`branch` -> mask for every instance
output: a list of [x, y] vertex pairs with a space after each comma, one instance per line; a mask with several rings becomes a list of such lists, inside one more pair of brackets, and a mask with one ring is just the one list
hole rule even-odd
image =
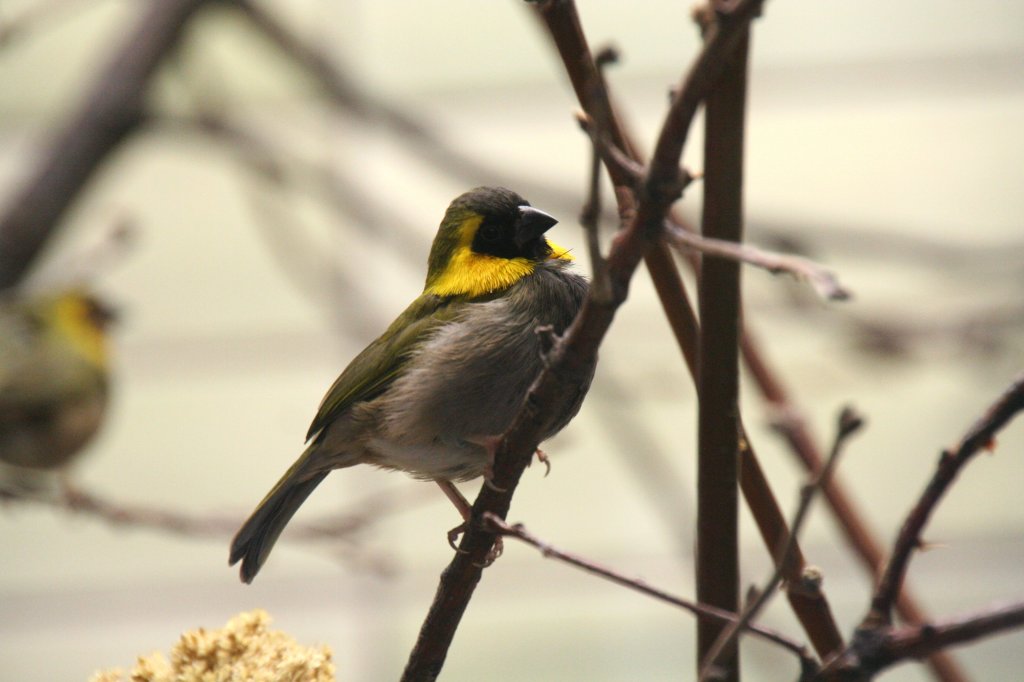
[[665, 227], [665, 236], [672, 246], [678, 249], [694, 249], [706, 255], [722, 258], [744, 263], [764, 269], [773, 274], [788, 273], [801, 280], [807, 281], [821, 297], [831, 300], [848, 300], [851, 296], [850, 291], [840, 284], [835, 275], [824, 267], [808, 259], [798, 256], [767, 251], [748, 245], [706, 237], [687, 231], [674, 223], [668, 222]]
[[[752, 330], [745, 326], [742, 341], [743, 357], [756, 385], [769, 405], [774, 407], [779, 417], [776, 426], [806, 469], [811, 472], [819, 471], [823, 466], [824, 459], [800, 411], [795, 405], [782, 382], [762, 353]], [[885, 559], [883, 548], [870, 529], [864, 516], [838, 478], [834, 477], [823, 485], [823, 492], [847, 540], [874, 579], [882, 573]], [[954, 659], [944, 652], [936, 652], [927, 662], [938, 678], [944, 682], [964, 682], [967, 678]], [[896, 603], [898, 611], [905, 620], [912, 623], [923, 623], [929, 619], [910, 590], [903, 588]]]
[[888, 636], [885, 655], [887, 665], [911, 658], [918, 659], [952, 646], [963, 644], [1012, 629], [1024, 627], [1024, 602], [1017, 603], [968, 616], [929, 625], [913, 625], [897, 628]]
[[[700, 618], [720, 623], [735, 625], [739, 623], [738, 615], [705, 604], [697, 603], [676, 596], [648, 584], [642, 580], [628, 577], [618, 572], [577, 555], [562, 551], [541, 540], [531, 533], [521, 524], [509, 524], [492, 514], [486, 514], [484, 520], [495, 532], [507, 537], [513, 537], [538, 549], [545, 558], [552, 558], [661, 601], [684, 609]], [[784, 648], [798, 656], [803, 672], [817, 671], [817, 663], [804, 646], [773, 630], [749, 622], [741, 625], [740, 629]]]
[[825, 466], [801, 491], [800, 500], [786, 543], [776, 560], [776, 568], [764, 587], [759, 592], [757, 598], [744, 609], [739, 618], [723, 630], [701, 663], [699, 682], [707, 680], [718, 663], [719, 658], [737, 637], [740, 631], [749, 626], [774, 594], [775, 590], [785, 580], [786, 568], [797, 549], [797, 539], [807, 518], [814, 496], [831, 476], [845, 442], [863, 425], [863, 419], [848, 406], [841, 411], [838, 421], [837, 431], [831, 451]]
[[937, 623], [894, 627], [884, 624], [855, 638], [848, 649], [842, 656], [831, 662], [821, 671], [821, 676], [827, 680], [838, 679], [847, 682], [871, 681], [880, 671], [903, 661], [931, 656], [945, 649], [1018, 628], [1024, 627], [1024, 601]]
[[[719, 259], [703, 259], [698, 278], [700, 333], [699, 343], [698, 399], [696, 580], [698, 600], [733, 611], [741, 610], [739, 556], [739, 471], [742, 425], [739, 413], [739, 346], [741, 311], [741, 270], [736, 262]], [[743, 168], [749, 37], [748, 26], [722, 13], [704, 35], [708, 42], [738, 24], [736, 51], [719, 56], [723, 70], [717, 86], [708, 93], [704, 110], [704, 172], [701, 228], [703, 236], [738, 243], [743, 241]], [[704, 621], [698, 624], [697, 638], [698, 671], [717, 643], [724, 647], [715, 654], [716, 678], [726, 682], [740, 682], [739, 648], [734, 638], [723, 636], [728, 627]], [[660, 139], [653, 158], [656, 164], [663, 144]]]
[[955, 449], [943, 451], [935, 473], [906, 519], [895, 543], [892, 555], [875, 592], [869, 613], [860, 627], [865, 628], [875, 627], [881, 624], [891, 624], [893, 604], [903, 583], [909, 562], [914, 550], [921, 545], [921, 533], [937, 505], [960, 471], [980, 449], [994, 447], [993, 436], [1024, 408], [1024, 374], [1020, 374], [1002, 395], [970, 428]]
[[209, 0], [166, 0], [142, 4], [144, 9], [107, 66], [87, 90], [89, 94], [62, 129], [55, 134], [20, 190], [15, 192], [0, 217], [0, 290], [14, 287], [24, 278], [64, 214], [95, 171], [125, 137], [136, 129], [144, 121], [144, 99], [150, 78], [164, 58], [177, 44], [187, 22]]
[[[492, 486], [483, 486], [472, 508], [472, 518], [455, 557], [442, 574], [439, 587], [403, 674], [403, 680], [427, 680], [437, 678], [459, 623], [482, 573], [483, 566], [497, 535], [482, 524], [483, 514], [488, 512], [505, 519], [518, 481], [547, 428], [550, 415], [559, 414], [557, 407], [579, 391], [592, 372], [598, 348], [612, 322], [616, 311], [627, 296], [629, 281], [664, 220], [665, 213], [680, 191], [678, 161], [692, 116], [678, 102], [672, 106], [660, 137], [662, 154], [650, 168], [645, 183], [646, 190], [628, 227], [618, 233], [607, 259], [612, 297], [600, 302], [589, 292], [580, 312], [563, 337], [556, 342], [547, 357], [547, 365], [534, 382], [516, 419], [502, 438], [496, 453]], [[723, 56], [734, 42], [726, 31], [718, 40], [708, 41], [713, 48], [705, 51], [681, 90], [685, 97], [704, 96], [722, 66], [705, 54]], [[562, 11], [573, 3], [561, 1], [543, 3], [538, 11]], [[573, 6], [567, 16], [579, 29]], [[740, 2], [744, 9], [761, 2]], [[667, 157], [673, 148], [676, 152], [674, 159]]]
[[[598, 136], [588, 132], [606, 151], [602, 156], [616, 189], [620, 215], [633, 216], [636, 210], [633, 187], [642, 187], [644, 168], [637, 145], [625, 133], [621, 119], [615, 115], [606, 87], [593, 85], [602, 78], [589, 51], [574, 2], [549, 2], [539, 5], [536, 13], [551, 36], [580, 104], [590, 111], [580, 122], [590, 127], [597, 121], [607, 122], [611, 127]], [[699, 324], [675, 262], [662, 241], [652, 243], [643, 256], [668, 321], [691, 374], [695, 379], [697, 372]], [[819, 654], [823, 657], [843, 649], [844, 644], [826, 599], [814, 581], [805, 580], [805, 572], [814, 572], [805, 563], [798, 549], [787, 568], [786, 577], [791, 586], [807, 584], [802, 588], [787, 591], [787, 598]], [[743, 461], [740, 484], [764, 541], [774, 555], [789, 535], [785, 519], [757, 459], [749, 439], [741, 440]], [[620, 155], [616, 151], [628, 153], [629, 163], [619, 163]], [[592, 93], [604, 93], [605, 97], [595, 97]]]
[[[200, 515], [152, 505], [128, 504], [108, 498], [86, 489], [65, 484], [61, 494], [52, 495], [12, 489], [0, 489], [0, 499], [6, 502], [42, 504], [72, 514], [80, 514], [119, 527], [133, 527], [189, 537], [222, 539], [229, 538], [236, 532], [240, 522], [237, 515]], [[287, 537], [291, 541], [334, 541], [344, 539], [352, 540], [354, 536], [387, 515], [405, 511], [416, 505], [438, 498], [428, 486], [417, 486], [418, 491], [431, 493], [414, 497], [398, 495], [392, 490], [370, 496], [351, 506], [359, 512], [330, 515], [315, 521], [290, 524]]]

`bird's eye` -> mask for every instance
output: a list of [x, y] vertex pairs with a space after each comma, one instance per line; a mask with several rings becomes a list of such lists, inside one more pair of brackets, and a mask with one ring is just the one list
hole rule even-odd
[[499, 229], [494, 224], [488, 223], [484, 223], [480, 229], [480, 234], [483, 239], [488, 242], [495, 242], [499, 237]]

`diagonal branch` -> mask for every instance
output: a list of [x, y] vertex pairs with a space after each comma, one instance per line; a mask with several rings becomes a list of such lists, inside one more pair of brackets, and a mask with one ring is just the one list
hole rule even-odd
[[128, 31], [121, 46], [88, 90], [89, 94], [51, 141], [21, 188], [13, 194], [8, 205], [0, 214], [0, 290], [16, 286], [30, 270], [44, 246], [75, 198], [102, 163], [144, 120], [144, 101], [149, 80], [166, 55], [174, 49], [191, 17], [212, 0], [166, 0], [159, 2], [145, 3], [134, 27]]
[[882, 623], [870, 630], [865, 630], [853, 639], [849, 648], [840, 657], [828, 662], [821, 672], [822, 679], [849, 682], [866, 682], [875, 678], [879, 672], [900, 662], [932, 656], [947, 648], [1024, 627], [1024, 600], [981, 612], [933, 623], [905, 625], [896, 627]]
[[[596, 300], [591, 291], [575, 321], [548, 354], [546, 367], [535, 381], [516, 419], [504, 435], [496, 453], [492, 486], [483, 486], [472, 508], [472, 520], [452, 561], [442, 574], [440, 584], [403, 674], [403, 680], [431, 680], [439, 674], [461, 618], [481, 576], [486, 557], [493, 546], [497, 535], [481, 523], [486, 511], [505, 519], [521, 474], [530, 461], [551, 416], [559, 412], [556, 408], [578, 392], [595, 364], [597, 350], [628, 290], [629, 282], [645, 251], [660, 231], [667, 209], [681, 191], [678, 164], [693, 112], [684, 105], [695, 97], [700, 101], [722, 69], [719, 61], [735, 44], [739, 32], [722, 32], [708, 43], [680, 89], [681, 95], [670, 109], [658, 143], [662, 153], [650, 167], [634, 217], [627, 228], [618, 233], [606, 262], [612, 296], [605, 300]], [[556, 10], [572, 3], [559, 1], [543, 3], [538, 11]], [[748, 7], [761, 2], [740, 2], [747, 20], [753, 16]]]
[[699, 681], [707, 680], [718, 663], [718, 658], [726, 651], [731, 640], [735, 639], [741, 631], [749, 626], [767, 603], [786, 576], [786, 567], [797, 548], [797, 539], [807, 518], [813, 498], [832, 473], [847, 439], [859, 430], [863, 423], [862, 418], [850, 408], [844, 408], [839, 416], [836, 435], [831, 452], [824, 468], [802, 489], [798, 508], [791, 526], [790, 534], [776, 561], [776, 568], [764, 588], [760, 590], [757, 598], [745, 608], [738, 618], [726, 627], [710, 649], [701, 665]]
[[[626, 135], [620, 118], [615, 115], [606, 88], [594, 85], [600, 78], [573, 2], [547, 2], [537, 7], [537, 14], [550, 34], [581, 105], [589, 110], [583, 122], [590, 126], [595, 121], [606, 122], [611, 126], [599, 136], [590, 134], [598, 141], [606, 167], [615, 185], [620, 214], [631, 215], [635, 212], [634, 188], [642, 182], [643, 167], [637, 145]], [[665, 245], [659, 241], [651, 244], [644, 256], [645, 263], [653, 281], [664, 311], [692, 377], [696, 378], [699, 330], [699, 325], [676, 264]], [[786, 565], [786, 578], [791, 587], [787, 592], [787, 598], [819, 654], [825, 656], [842, 649], [843, 641], [824, 595], [814, 580], [805, 579], [806, 565], [798, 548], [792, 562]], [[745, 438], [741, 442], [742, 447], [741, 487], [766, 545], [774, 555], [789, 535], [784, 516], [762, 470], [749, 440]], [[622, 165], [609, 149], [625, 150], [635, 162]], [[593, 93], [603, 93], [605, 97], [596, 97]]]
[[778, 253], [743, 244], [701, 236], [687, 231], [669, 221], [665, 227], [665, 238], [674, 247], [681, 250], [690, 249], [698, 251], [706, 256], [711, 256], [733, 260], [764, 269], [773, 274], [787, 273], [810, 284], [821, 297], [831, 300], [845, 300], [851, 297], [851, 292], [841, 284], [833, 273], [824, 267], [806, 258], [794, 255]]
[[918, 501], [905, 520], [894, 546], [893, 553], [876, 589], [869, 613], [860, 627], [869, 628], [878, 624], [890, 624], [892, 620], [892, 608], [904, 579], [912, 553], [920, 544], [921, 533], [937, 505], [960, 471], [981, 448], [992, 448], [994, 435], [1024, 408], [1024, 374], [1020, 374], [993, 405], [973, 424], [955, 449], [943, 451], [936, 471]]
[[[488, 513], [484, 520], [497, 532], [506, 537], [513, 537], [539, 550], [545, 558], [552, 558], [664, 602], [684, 609], [703, 619], [707, 619], [726, 624], [736, 625], [739, 621], [737, 615], [714, 607], [680, 598], [648, 584], [642, 580], [625, 576], [620, 573], [577, 555], [560, 550], [543, 541], [531, 533], [521, 524], [510, 524]], [[789, 650], [799, 658], [803, 672], [817, 671], [817, 663], [804, 646], [795, 642], [773, 630], [748, 622], [740, 625], [740, 629]]]

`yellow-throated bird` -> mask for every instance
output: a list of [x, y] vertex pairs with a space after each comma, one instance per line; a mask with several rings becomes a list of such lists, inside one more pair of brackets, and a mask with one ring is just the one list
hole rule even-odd
[[[569, 255], [553, 247], [543, 236], [557, 221], [508, 189], [481, 187], [459, 196], [449, 205], [430, 250], [425, 289], [385, 331], [353, 360], [329, 389], [307, 434], [309, 446], [255, 510], [233, 539], [229, 563], [241, 562], [240, 576], [247, 584], [255, 577], [287, 522], [330, 470], [365, 464], [405, 471], [420, 479], [437, 481], [451, 494], [451, 481], [465, 481], [488, 473], [497, 439], [509, 426], [542, 366], [542, 347], [536, 329], [547, 324], [560, 334], [574, 319], [588, 290], [585, 278], [571, 272]], [[553, 424], [546, 438], [561, 430], [578, 411], [590, 380]]]
[[0, 303], [0, 460], [23, 469], [53, 470], [63, 467], [97, 432], [104, 418], [108, 394], [108, 376], [106, 332], [112, 319], [112, 310], [90, 294], [76, 289], [62, 293], [9, 299]]

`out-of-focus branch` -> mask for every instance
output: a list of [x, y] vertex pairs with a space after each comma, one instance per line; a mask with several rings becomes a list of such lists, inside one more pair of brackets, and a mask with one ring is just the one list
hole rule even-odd
[[512, 187], [538, 204], [565, 203], [565, 197], [553, 191], [548, 183], [541, 183], [524, 176], [509, 177], [507, 171], [480, 161], [460, 151], [456, 144], [447, 140], [423, 120], [407, 110], [377, 97], [365, 89], [328, 55], [294, 32], [259, 2], [251, 0], [232, 0], [256, 29], [314, 80], [336, 106], [362, 121], [393, 130], [409, 148], [429, 160], [432, 165], [471, 184], [497, 184]]
[[95, 0], [37, 0], [36, 2], [15, 15], [0, 19], [0, 49], [9, 47], [17, 41], [30, 35], [34, 32], [49, 27], [58, 19], [89, 6], [95, 5]]
[[[191, 537], [225, 539], [229, 538], [236, 532], [240, 522], [239, 515], [197, 514], [160, 506], [132, 504], [114, 500], [81, 487], [65, 484], [60, 495], [46, 494], [10, 489], [0, 490], [0, 498], [9, 503], [39, 504], [91, 518], [119, 527], [132, 527]], [[354, 538], [357, 534], [386, 516], [406, 511], [418, 504], [439, 499], [434, 490], [420, 485], [417, 490], [430, 494], [415, 496], [397, 494], [394, 490], [371, 496], [351, 506], [359, 512], [333, 515], [305, 523], [297, 522], [289, 527], [287, 538], [291, 541], [334, 541]]]
[[100, 165], [127, 135], [144, 121], [144, 100], [150, 78], [167, 53], [174, 49], [189, 18], [211, 0], [163, 0], [143, 4], [139, 18], [108, 65], [102, 70], [83, 101], [49, 143], [37, 164], [31, 170], [22, 188], [14, 193], [0, 215], [0, 290], [16, 286], [31, 268], [48, 239], [75, 198]]
[[[509, 524], [492, 514], [487, 514], [484, 520], [497, 532], [504, 536], [515, 538], [539, 550], [545, 558], [552, 558], [658, 600], [684, 609], [703, 619], [709, 619], [720, 623], [736, 625], [740, 622], [737, 615], [714, 607], [684, 599], [652, 586], [640, 579], [632, 578], [580, 556], [557, 549], [531, 533], [521, 524]], [[748, 622], [741, 624], [739, 629], [789, 650], [800, 659], [802, 674], [810, 674], [817, 670], [817, 663], [805, 647], [773, 630]]]

